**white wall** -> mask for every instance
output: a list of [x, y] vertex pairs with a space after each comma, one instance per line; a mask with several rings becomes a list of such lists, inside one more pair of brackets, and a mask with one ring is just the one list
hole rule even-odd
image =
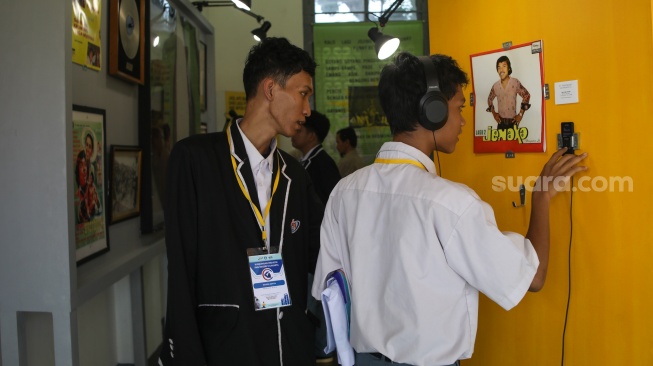
[[[71, 205], [73, 194], [72, 177], [71, 106], [77, 104], [105, 109], [107, 113], [107, 140], [110, 144], [137, 145], [138, 87], [107, 75], [107, 17], [108, 1], [102, 1], [103, 69], [99, 72], [73, 65], [71, 58], [71, 0], [37, 0], [31, 2], [11, 1], [3, 3], [5, 9], [13, 15], [0, 24], [0, 126], [0, 169], [3, 173], [0, 182], [0, 334], [2, 365], [115, 365], [113, 337], [116, 333], [111, 327], [113, 301], [106, 290], [77, 308], [80, 277], [78, 273], [95, 264], [77, 267], [74, 254], [74, 219]], [[128, 241], [140, 241], [137, 219], [111, 226], [112, 249], [114, 253]], [[85, 282], [94, 282], [86, 275]], [[78, 353], [78, 332], [80, 349]]]
[[[3, 365], [9, 366], [18, 364], [17, 311], [40, 312], [52, 312], [55, 319], [52, 325], [46, 324], [44, 328], [52, 327], [54, 333], [70, 333], [74, 322], [70, 317], [70, 289], [74, 279], [67, 275], [73, 264], [69, 232], [72, 232], [72, 212], [68, 211], [68, 200], [72, 195], [72, 174], [67, 175], [66, 162], [71, 155], [68, 142], [71, 97], [69, 90], [71, 35], [71, 8], [60, 1], [42, 1], [33, 2], [3, 1], [3, 9], [10, 14], [0, 25], [0, 152], [0, 265], [0, 324]], [[60, 364], [73, 364], [71, 351], [55, 355]], [[28, 319], [24, 334], [18, 334], [28, 338], [32, 319]], [[70, 348], [67, 339], [55, 340], [55, 344]], [[52, 318], [37, 316], [32, 320], [41, 321], [35, 318]]]

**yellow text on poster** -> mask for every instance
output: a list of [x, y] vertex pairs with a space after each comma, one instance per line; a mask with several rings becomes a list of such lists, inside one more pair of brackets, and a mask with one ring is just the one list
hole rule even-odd
[[225, 91], [226, 111], [226, 116], [229, 120], [233, 117], [230, 113], [231, 111], [235, 112], [239, 116], [243, 116], [245, 112], [246, 106], [246, 97], [245, 92], [233, 91]]
[[101, 15], [101, 0], [72, 0], [73, 9], [72, 20], [72, 62], [82, 65], [95, 70], [101, 70], [101, 41], [100, 37]]

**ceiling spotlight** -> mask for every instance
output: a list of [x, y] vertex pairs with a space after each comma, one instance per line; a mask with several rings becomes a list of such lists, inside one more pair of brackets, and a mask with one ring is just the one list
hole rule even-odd
[[231, 0], [238, 8], [247, 10], [251, 10], [251, 0]]
[[368, 32], [369, 38], [374, 42], [375, 46], [376, 53], [379, 60], [383, 60], [387, 58], [393, 54], [398, 48], [400, 44], [399, 38], [394, 37], [381, 33], [378, 28], [372, 27]]
[[[368, 32], [368, 36], [375, 44], [375, 48], [378, 59], [383, 60], [390, 56], [398, 49], [400, 42], [399, 38], [384, 34], [379, 29], [379, 27], [372, 27]], [[403, 0], [396, 0], [378, 19], [381, 30], [385, 27], [391, 16], [398, 8], [402, 4]]]
[[267, 38], [267, 31], [271, 28], [271, 24], [269, 21], [265, 21], [260, 27], [251, 31], [255, 40], [259, 42], [266, 38]]

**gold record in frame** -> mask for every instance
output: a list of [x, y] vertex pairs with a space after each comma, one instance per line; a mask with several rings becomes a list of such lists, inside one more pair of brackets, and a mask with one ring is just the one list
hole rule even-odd
[[109, 26], [109, 74], [121, 78], [125, 80], [143, 85], [144, 83], [144, 43], [145, 15], [144, 0], [111, 0], [110, 3], [109, 15], [110, 19]]
[[140, 20], [138, 16], [138, 11], [135, 0], [120, 0], [119, 17], [119, 34], [120, 44], [129, 60], [134, 60], [139, 50], [140, 39], [140, 35], [138, 31], [140, 28]]

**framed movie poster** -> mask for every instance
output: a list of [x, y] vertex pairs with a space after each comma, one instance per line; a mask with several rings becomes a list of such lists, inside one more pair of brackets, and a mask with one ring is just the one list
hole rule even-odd
[[108, 223], [106, 212], [105, 165], [104, 160], [105, 132], [106, 114], [104, 110], [81, 106], [73, 105], [72, 118], [73, 127], [72, 132], [73, 158], [70, 163], [74, 171], [74, 203], [76, 258], [78, 265], [109, 250]]
[[145, 51], [144, 47], [145, 43], [145, 0], [110, 0], [109, 9], [109, 74], [121, 78], [125, 80], [143, 85], [145, 78]]
[[142, 162], [142, 148], [135, 146], [119, 146], [113, 145], [111, 148], [111, 163], [110, 196], [111, 208], [110, 223], [113, 224], [140, 215], [140, 202]]
[[471, 55], [472, 79], [474, 94], [474, 153], [532, 152], [544, 152], [546, 147], [545, 118], [545, 108], [543, 91], [544, 81], [542, 41], [536, 41], [500, 49]]
[[102, 57], [101, 50], [101, 41], [100, 32], [102, 20], [102, 0], [72, 0], [72, 61], [77, 64], [99, 71], [101, 68], [101, 61]]

